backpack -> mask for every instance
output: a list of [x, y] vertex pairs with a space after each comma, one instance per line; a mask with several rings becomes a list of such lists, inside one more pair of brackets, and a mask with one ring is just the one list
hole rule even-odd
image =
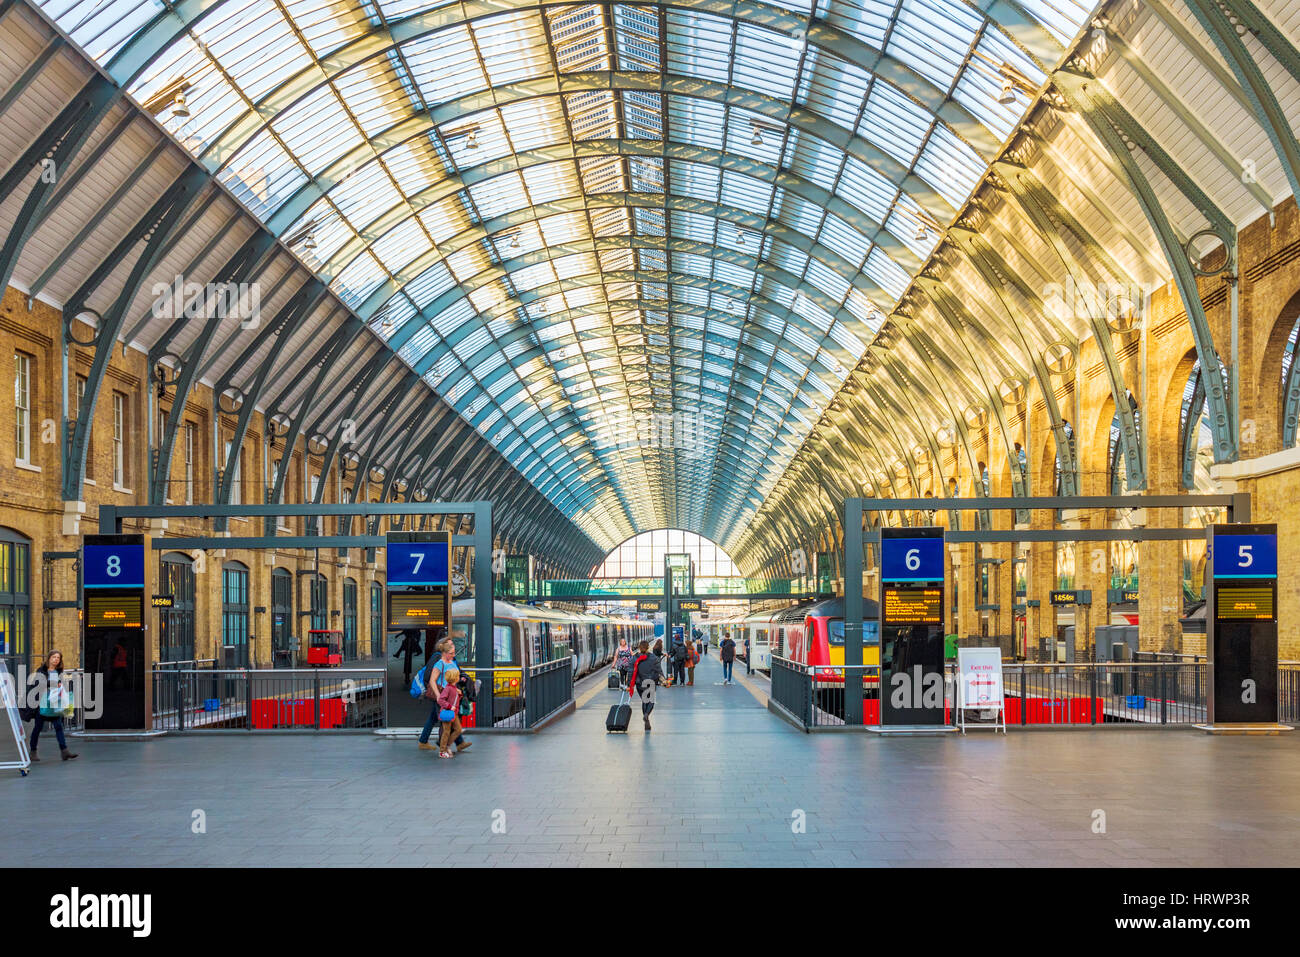
[[466, 675], [462, 674], [458, 686], [461, 691], [464, 700], [471, 703], [477, 701], [478, 683], [477, 679], [472, 680]]
[[424, 675], [425, 669], [421, 668], [413, 676], [409, 692], [410, 696], [417, 700], [425, 696], [426, 685]]

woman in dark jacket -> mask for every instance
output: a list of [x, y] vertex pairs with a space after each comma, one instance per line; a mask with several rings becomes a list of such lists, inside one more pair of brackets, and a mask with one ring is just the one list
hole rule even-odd
[[636, 690], [641, 699], [645, 731], [651, 731], [650, 716], [655, 703], [655, 690], [663, 675], [659, 660], [649, 649], [649, 643], [644, 640], [639, 643], [639, 652], [631, 667], [629, 687]]
[[29, 744], [31, 762], [40, 762], [37, 752], [39, 736], [45, 724], [49, 724], [53, 726], [61, 752], [62, 759], [66, 761], [79, 756], [68, 749], [64, 733], [64, 725], [62, 713], [45, 714], [49, 700], [50, 692], [62, 689], [63, 673], [61, 652], [54, 650], [28, 681], [28, 701], [33, 700], [32, 689], [37, 689], [36, 698], [39, 702], [35, 716]]

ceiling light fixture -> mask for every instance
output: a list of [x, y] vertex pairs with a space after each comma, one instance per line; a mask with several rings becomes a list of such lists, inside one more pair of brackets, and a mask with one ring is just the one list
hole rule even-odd
[[919, 241], [925, 241], [928, 237], [928, 231], [926, 225], [923, 223], [918, 222], [914, 235], [914, 238]]
[[470, 130], [465, 143], [465, 148], [469, 150], [474, 150], [478, 148], [478, 143], [477, 139], [478, 129], [476, 128]]
[[303, 249], [309, 251], [315, 250], [317, 246], [316, 240], [313, 232], [308, 232], [303, 243]]
[[751, 141], [751, 145], [756, 146], [763, 146], [762, 130], [756, 123], [753, 127], [753, 135]]
[[172, 113], [174, 117], [181, 118], [187, 118], [191, 116], [190, 110], [188, 109], [186, 96], [183, 91], [178, 91], [174, 97]]
[[1004, 75], [1001, 85], [1001, 91], [997, 98], [997, 102], [1001, 105], [1013, 105], [1016, 101], [1015, 84], [1011, 77]]

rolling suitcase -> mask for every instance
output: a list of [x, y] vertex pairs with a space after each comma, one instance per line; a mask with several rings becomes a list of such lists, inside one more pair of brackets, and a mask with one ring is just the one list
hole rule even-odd
[[618, 670], [611, 670], [608, 675], [607, 683], [608, 689], [617, 689], [621, 687], [620, 676]]
[[630, 694], [626, 704], [622, 693], [618, 704], [610, 707], [606, 722], [607, 733], [626, 733], [631, 719]]

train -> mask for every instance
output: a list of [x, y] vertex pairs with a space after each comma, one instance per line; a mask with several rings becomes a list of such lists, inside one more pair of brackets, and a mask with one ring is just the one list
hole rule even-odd
[[[522, 709], [523, 676], [526, 669], [536, 664], [572, 657], [576, 659], [575, 679], [611, 663], [621, 638], [627, 638], [630, 647], [635, 648], [639, 641], [653, 639], [653, 624], [649, 621], [572, 612], [495, 600], [494, 605], [493, 643], [494, 655], [493, 693], [498, 702], [496, 706], [497, 718], [506, 717]], [[453, 602], [451, 636], [456, 646], [457, 659], [468, 668], [475, 662], [475, 599], [462, 599]]]
[[[738, 656], [744, 657], [747, 637], [755, 670], [770, 671], [773, 655], [819, 669], [815, 674], [817, 680], [842, 683], [844, 658], [844, 598], [832, 598], [821, 601], [709, 622], [705, 629], [709, 641], [715, 645], [727, 636], [736, 642]], [[876, 601], [863, 598], [864, 632], [863, 665], [878, 666], [880, 659]]]

